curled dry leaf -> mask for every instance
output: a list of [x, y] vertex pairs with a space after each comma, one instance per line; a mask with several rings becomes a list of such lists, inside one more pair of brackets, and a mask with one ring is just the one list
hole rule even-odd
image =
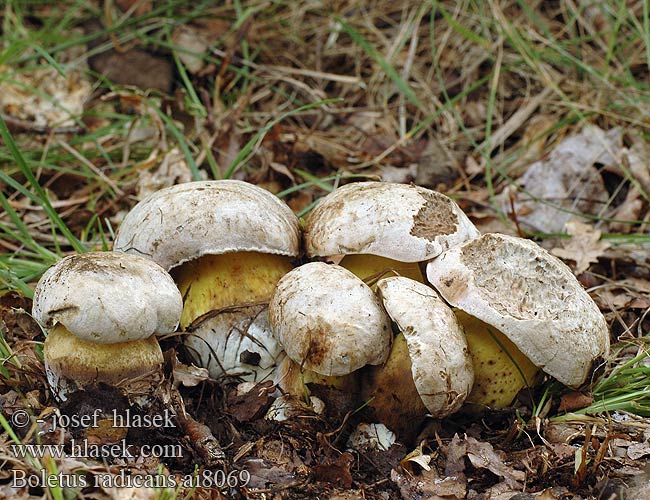
[[503, 456], [503, 452], [495, 451], [493, 447], [490, 443], [480, 441], [470, 436], [465, 435], [463, 439], [455, 435], [448, 449], [448, 453], [446, 471], [447, 475], [455, 474], [461, 474], [464, 469], [463, 456], [468, 458], [473, 467], [482, 469], [486, 469], [498, 476], [503, 478], [509, 486], [515, 487], [519, 486], [519, 483], [525, 480], [526, 476], [524, 472], [515, 469], [505, 463]]
[[[427, 471], [431, 469], [430, 464], [432, 456], [424, 453], [423, 448], [424, 442], [421, 442], [415, 449], [404, 457], [400, 462], [400, 466], [411, 475], [415, 475], [420, 470], [425, 470]], [[415, 465], [419, 466], [416, 469]]]
[[187, 365], [174, 358], [173, 365], [173, 379], [176, 387], [182, 385], [186, 387], [194, 387], [198, 385], [202, 382], [209, 379], [209, 373], [206, 368], [198, 367], [193, 364]]
[[613, 129], [606, 132], [596, 126], [586, 126], [580, 134], [567, 138], [548, 154], [548, 158], [537, 162], [530, 166], [518, 182], [520, 191], [514, 193], [512, 189], [506, 189], [501, 197], [502, 209], [506, 212], [511, 212], [513, 202], [517, 220], [539, 231], [550, 233], [559, 233], [575, 213], [598, 215], [606, 206], [608, 195], [603, 179], [595, 165], [599, 164], [605, 167], [614, 167], [618, 164], [622, 149], [622, 134], [620, 129]]
[[555, 247], [551, 251], [552, 254], [563, 259], [575, 261], [574, 274], [578, 275], [587, 270], [592, 263], [596, 263], [598, 260], [611, 245], [606, 241], [601, 241], [601, 231], [588, 224], [583, 223], [576, 221], [570, 221], [566, 223], [566, 230], [572, 237], [564, 242], [562, 248]]
[[0, 66], [0, 73], [5, 75], [0, 83], [0, 111], [14, 118], [31, 122], [35, 127], [70, 126], [75, 124], [74, 119], [83, 112], [84, 104], [90, 97], [92, 90], [90, 83], [84, 79], [83, 74], [80, 70], [72, 69], [63, 76], [53, 67], [24, 71], [18, 71], [12, 72], [9, 68]]
[[139, 172], [139, 176], [136, 187], [137, 196], [140, 200], [157, 191], [174, 185], [192, 181], [192, 174], [184, 155], [179, 148], [176, 147], [167, 152], [160, 163], [157, 168], [150, 170], [144, 170]]

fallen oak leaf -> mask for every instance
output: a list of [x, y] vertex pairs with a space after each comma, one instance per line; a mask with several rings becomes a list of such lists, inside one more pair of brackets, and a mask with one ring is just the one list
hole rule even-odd
[[588, 269], [591, 263], [597, 262], [599, 257], [603, 255], [606, 250], [610, 248], [611, 244], [605, 241], [601, 241], [601, 231], [592, 227], [591, 225], [582, 223], [577, 221], [568, 221], [565, 226], [567, 233], [573, 237], [560, 248], [556, 247], [551, 250], [551, 254], [566, 260], [572, 260], [576, 262], [574, 270], [574, 275], [579, 275]]
[[469, 436], [466, 436], [467, 450], [467, 455], [472, 465], [476, 468], [485, 468], [496, 475], [504, 478], [510, 486], [517, 485], [521, 482], [525, 481], [526, 475], [524, 471], [517, 470], [510, 466], [506, 465], [498, 452], [496, 452], [490, 443], [479, 441]]

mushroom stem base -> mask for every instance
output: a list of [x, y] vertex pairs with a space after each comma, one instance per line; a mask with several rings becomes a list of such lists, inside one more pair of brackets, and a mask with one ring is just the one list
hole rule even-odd
[[401, 333], [395, 337], [389, 357], [385, 364], [380, 366], [367, 367], [363, 385], [363, 394], [365, 399], [370, 401], [369, 405], [374, 417], [405, 441], [409, 441], [415, 438], [426, 416], [428, 411], [419, 395], [413, 379], [411, 360], [405, 336]]
[[66, 328], [59, 324], [51, 330], [44, 344], [44, 355], [47, 379], [53, 394], [58, 401], [66, 401], [72, 393], [90, 387], [95, 387], [101, 384], [119, 389], [127, 398], [129, 402], [145, 407], [150, 403], [155, 388], [159, 385], [163, 378], [162, 368], [163, 360], [162, 352], [156, 338], [152, 337], [144, 340], [110, 344], [100, 344], [81, 340], [69, 332]]

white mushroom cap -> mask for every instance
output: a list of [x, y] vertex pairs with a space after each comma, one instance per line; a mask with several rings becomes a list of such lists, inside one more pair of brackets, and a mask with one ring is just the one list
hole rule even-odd
[[193, 357], [198, 357], [197, 364], [208, 369], [212, 377], [236, 376], [246, 381], [259, 382], [270, 376], [277, 364], [285, 356], [282, 348], [272, 333], [268, 321], [268, 310], [266, 305], [259, 306], [245, 306], [222, 311], [212, 315], [208, 313], [198, 325], [193, 325], [185, 338], [184, 343], [191, 350]]
[[342, 254], [370, 254], [386, 257], [402, 262], [420, 262], [433, 258], [449, 248], [479, 235], [478, 231], [454, 201], [442, 194], [419, 186], [384, 182], [359, 182], [346, 185], [335, 190], [320, 201], [306, 219], [305, 234], [306, 253], [310, 256], [330, 256]]
[[291, 256], [299, 255], [300, 248], [300, 223], [289, 207], [272, 193], [252, 184], [235, 180], [218, 180], [183, 183], [156, 192], [139, 202], [127, 215], [120, 225], [114, 244], [114, 249], [149, 257], [167, 270], [189, 260], [208, 254], [220, 254], [237, 251], [248, 251]]
[[389, 316], [398, 326], [405, 338], [411, 360], [411, 369], [414, 383], [422, 401], [434, 417], [444, 417], [459, 409], [472, 388], [474, 376], [471, 358], [462, 327], [453, 312], [434, 290], [423, 284], [404, 277], [391, 277], [380, 280], [377, 285], [377, 291]]
[[566, 265], [533, 242], [520, 238], [498, 234], [485, 234], [479, 238], [447, 251], [427, 265], [427, 277], [431, 283], [449, 303], [493, 326], [504, 334], [536, 365], [565, 385], [576, 387], [585, 382], [594, 364], [609, 353], [609, 332], [603, 316], [596, 305]]
[[93, 252], [84, 254], [68, 256], [47, 270], [40, 279], [35, 289], [32, 312], [35, 319], [47, 327], [60, 323], [71, 333], [81, 339], [99, 343], [112, 343], [143, 339], [157, 333], [169, 333], [175, 330], [179, 322], [182, 310], [182, 298], [174, 282], [167, 272], [149, 259], [119, 252]]
[[342, 267], [318, 262], [314, 262], [296, 268], [280, 279], [269, 306], [269, 318], [272, 329], [289, 357], [304, 368], [328, 376], [339, 376], [348, 374], [368, 364], [382, 364], [388, 356], [392, 336], [388, 319], [372, 290], [356, 276]]

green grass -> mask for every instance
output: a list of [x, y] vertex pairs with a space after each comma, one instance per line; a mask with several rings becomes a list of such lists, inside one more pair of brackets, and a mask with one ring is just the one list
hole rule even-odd
[[615, 347], [610, 368], [609, 372], [594, 383], [592, 391], [593, 403], [584, 408], [556, 418], [558, 420], [569, 420], [574, 419], [579, 415], [586, 415], [609, 414], [615, 411], [625, 412], [645, 417], [650, 417], [650, 376], [650, 351], [648, 351], [648, 341], [646, 338], [643, 342], [631, 345], [638, 345], [638, 354], [627, 359], [619, 360], [617, 355], [625, 348], [629, 348], [630, 344], [624, 343]]

